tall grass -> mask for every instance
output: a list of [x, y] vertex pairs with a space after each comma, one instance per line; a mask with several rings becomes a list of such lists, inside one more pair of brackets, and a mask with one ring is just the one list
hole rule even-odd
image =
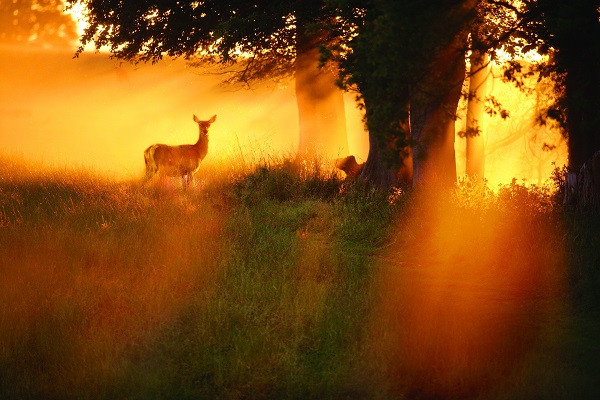
[[107, 397], [126, 375], [129, 354], [135, 349], [148, 345], [182, 308], [207, 296], [220, 262], [222, 220], [209, 203], [198, 201], [191, 196], [175, 197], [150, 197], [136, 185], [111, 182], [75, 171], [55, 171], [54, 173], [31, 176], [4, 175], [0, 190], [3, 227], [0, 233], [0, 288], [1, 320], [0, 387], [4, 398]]
[[187, 191], [172, 183], [113, 182], [82, 171], [44, 169], [0, 157], [0, 398], [7, 398], [533, 398], [595, 398], [599, 392], [594, 383], [600, 369], [597, 331], [598, 228], [592, 216], [568, 215], [556, 208], [550, 191], [513, 184], [494, 192], [465, 181], [455, 192], [428, 201], [403, 191], [383, 192], [341, 178], [318, 161], [300, 164], [287, 160], [264, 159], [252, 164], [200, 170], [200, 184]]

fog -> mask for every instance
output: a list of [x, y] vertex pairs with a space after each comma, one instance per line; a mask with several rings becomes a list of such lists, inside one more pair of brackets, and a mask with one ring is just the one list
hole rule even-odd
[[[75, 59], [70, 51], [31, 50], [26, 47], [5, 47], [0, 47], [0, 92], [0, 153], [15, 154], [27, 160], [43, 161], [44, 165], [80, 167], [127, 179], [141, 175], [144, 169], [143, 150], [153, 143], [177, 144], [195, 143], [198, 137], [198, 129], [191, 116], [195, 113], [201, 120], [217, 114], [217, 122], [211, 127], [209, 153], [205, 162], [227, 162], [239, 156], [266, 157], [276, 154], [293, 154], [298, 144], [298, 117], [293, 84], [283, 85], [265, 84], [245, 90], [221, 85], [222, 76], [207, 73], [196, 68], [189, 68], [183, 60], [167, 60], [154, 65], [148, 64], [133, 65], [110, 59], [108, 55], [87, 52]], [[347, 112], [351, 151], [365, 160], [368, 144], [363, 130], [360, 113], [355, 107], [352, 95], [348, 95]]]
[[[143, 150], [153, 143], [179, 144], [196, 142], [198, 135], [197, 126], [192, 120], [193, 113], [203, 120], [217, 113], [217, 122], [211, 126], [209, 153], [204, 163], [231, 162], [241, 156], [254, 159], [279, 154], [289, 155], [294, 153], [298, 145], [298, 114], [293, 82], [281, 84], [269, 83], [257, 84], [249, 89], [232, 88], [221, 84], [223, 77], [190, 67], [182, 60], [167, 60], [154, 64], [133, 65], [110, 59], [107, 53], [84, 52], [79, 58], [73, 59], [74, 50], [55, 50], [5, 45], [0, 47], [0, 153], [38, 162], [48, 167], [65, 166], [88, 169], [119, 179], [129, 179], [141, 176], [144, 169]], [[532, 183], [541, 183], [550, 176], [554, 163], [561, 167], [566, 161], [566, 146], [557, 131], [547, 127], [534, 127], [533, 112], [540, 99], [525, 95], [496, 79], [490, 85], [490, 90], [511, 112], [511, 119], [485, 117], [486, 177], [492, 186], [510, 182], [513, 177]], [[345, 97], [349, 150], [362, 163], [368, 155], [368, 137], [363, 128], [361, 112], [355, 107], [354, 94], [347, 93]], [[464, 174], [464, 139], [457, 138], [456, 145], [458, 175]], [[457, 131], [464, 129], [464, 116], [459, 113]], [[544, 144], [557, 147], [552, 151], [541, 151]]]

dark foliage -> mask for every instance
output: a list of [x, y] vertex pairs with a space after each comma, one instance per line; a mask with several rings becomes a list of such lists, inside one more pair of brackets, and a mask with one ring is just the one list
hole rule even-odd
[[90, 24], [82, 38], [83, 44], [94, 42], [97, 47], [108, 46], [115, 57], [136, 62], [157, 61], [165, 56], [189, 58], [203, 64], [211, 63], [231, 67], [228, 71], [231, 81], [249, 82], [258, 79], [283, 77], [293, 75], [299, 28], [304, 33], [312, 33], [317, 19], [328, 18], [320, 1], [300, 2], [286, 0], [274, 1], [194, 1], [174, 2], [157, 0], [141, 2], [113, 0], [69, 0], [70, 4], [82, 2], [88, 7], [87, 20]]

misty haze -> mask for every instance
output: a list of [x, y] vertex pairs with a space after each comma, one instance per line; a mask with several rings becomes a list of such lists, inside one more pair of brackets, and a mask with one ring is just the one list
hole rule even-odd
[[[25, 46], [1, 46], [0, 82], [2, 94], [0, 109], [0, 147], [5, 155], [15, 154], [27, 160], [42, 161], [47, 167], [70, 166], [87, 168], [122, 179], [129, 179], [143, 175], [143, 149], [155, 142], [171, 144], [194, 143], [197, 139], [197, 129], [191, 119], [194, 113], [207, 118], [216, 113], [220, 115], [220, 121], [211, 131], [211, 150], [206, 162], [226, 161], [243, 153], [252, 157], [294, 152], [298, 142], [297, 134], [298, 118], [292, 84], [279, 87], [272, 83], [248, 90], [221, 85], [220, 75], [211, 75], [200, 69], [188, 68], [184, 60], [169, 60], [153, 65], [133, 65], [109, 59], [107, 54], [84, 53], [77, 59], [72, 59], [75, 50], [47, 50]], [[351, 102], [348, 108], [349, 132], [353, 137], [352, 152], [366, 158], [365, 140], [359, 113]]]
[[[277, 84], [269, 81], [247, 88], [223, 84], [222, 75], [214, 74], [214, 69], [191, 68], [184, 60], [164, 60], [155, 65], [145, 64], [134, 65], [109, 58], [108, 54], [88, 52], [73, 60], [74, 51], [43, 49], [33, 46], [3, 45], [0, 49], [2, 60], [0, 65], [2, 97], [0, 101], [0, 147], [4, 155], [16, 155], [25, 159], [40, 162], [49, 167], [70, 166], [86, 168], [120, 179], [129, 179], [142, 176], [144, 167], [142, 151], [151, 143], [180, 144], [196, 142], [197, 133], [191, 118], [192, 114], [221, 115], [219, 123], [211, 131], [211, 149], [206, 163], [225, 162], [240, 156], [258, 158], [281, 154], [292, 155], [298, 147], [298, 112], [292, 82]], [[492, 188], [499, 183], [508, 183], [514, 178], [539, 185], [550, 177], [554, 163], [561, 166], [565, 161], [565, 145], [557, 131], [534, 127], [535, 100], [496, 79], [490, 91], [510, 105], [512, 101], [519, 105], [508, 120], [486, 116], [484, 136], [486, 143], [486, 176]], [[349, 150], [361, 163], [366, 160], [368, 152], [368, 137], [364, 130], [361, 111], [357, 109], [353, 93], [344, 95]], [[459, 176], [464, 172], [464, 139], [456, 135], [457, 169]], [[465, 117], [459, 109], [457, 132], [464, 128]], [[550, 151], [542, 149], [545, 142], [558, 145]], [[540, 130], [535, 137], [531, 137], [532, 128]], [[330, 150], [328, 156], [336, 157], [335, 150]]]

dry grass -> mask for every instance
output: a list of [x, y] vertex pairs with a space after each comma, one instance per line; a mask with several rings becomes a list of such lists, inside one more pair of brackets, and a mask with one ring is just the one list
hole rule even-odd
[[223, 244], [221, 238], [223, 220], [209, 202], [189, 196], [160, 196], [128, 183], [114, 183], [73, 171], [55, 171], [51, 174], [37, 175], [12, 167], [4, 176], [0, 193], [3, 224], [0, 245], [0, 294], [1, 344], [0, 363], [2, 386], [6, 394], [51, 397], [82, 393], [91, 395], [122, 373], [122, 362], [132, 350], [152, 345], [158, 334], [182, 309], [207, 300], [213, 290]]

